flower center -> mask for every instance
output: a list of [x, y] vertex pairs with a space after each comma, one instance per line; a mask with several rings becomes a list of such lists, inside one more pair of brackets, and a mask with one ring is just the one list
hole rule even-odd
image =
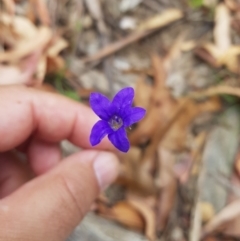
[[114, 131], [118, 130], [123, 124], [123, 122], [121, 118], [115, 115], [110, 119], [109, 123], [111, 127]]

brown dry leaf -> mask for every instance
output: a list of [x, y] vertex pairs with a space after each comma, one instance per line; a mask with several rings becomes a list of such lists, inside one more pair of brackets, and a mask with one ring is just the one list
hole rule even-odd
[[98, 212], [104, 217], [118, 222], [132, 229], [141, 230], [145, 229], [144, 228], [144, 221], [141, 215], [140, 214], [129, 202], [125, 201], [121, 201], [111, 207], [107, 207], [107, 206], [103, 204], [99, 204], [98, 207]]
[[29, 85], [33, 85], [35, 84], [32, 79], [32, 77], [35, 72], [37, 68], [39, 57], [39, 53], [36, 52], [30, 56], [21, 63], [21, 67], [16, 66], [12, 66], [0, 65], [0, 85], [22, 84]]
[[64, 49], [68, 47], [68, 45], [67, 41], [60, 37], [59, 37], [52, 41], [52, 42], [51, 46], [48, 48], [47, 53], [47, 62], [46, 66], [47, 70], [45, 70], [49, 73], [57, 72], [58, 71], [64, 69], [65, 65], [65, 63], [64, 59], [60, 56], [58, 56], [60, 52]]
[[210, 43], [206, 43], [196, 50], [196, 54], [205, 60], [209, 63], [214, 67], [218, 67], [225, 66], [231, 71], [238, 74], [240, 70], [239, 65], [240, 45], [232, 45], [230, 34], [231, 18], [230, 12], [228, 8], [225, 3], [221, 3], [217, 6], [216, 11], [215, 19], [214, 38], [215, 44]]
[[148, 108], [150, 101], [150, 99], [152, 91], [152, 87], [151, 85], [146, 83], [145, 78], [146, 80], [146, 76], [145, 75], [141, 75], [141, 76], [137, 82], [136, 84], [135, 91], [134, 103], [136, 106], [140, 106], [146, 109]]
[[144, 232], [146, 236], [150, 241], [154, 241], [156, 238], [156, 221], [155, 214], [152, 208], [147, 205], [144, 201], [138, 198], [128, 198], [128, 202], [140, 213], [143, 218], [145, 222], [145, 225]]
[[221, 108], [221, 104], [218, 98], [212, 98], [202, 103], [198, 103], [189, 100], [187, 104], [179, 116], [177, 121], [173, 124], [171, 128], [166, 135], [162, 142], [162, 146], [163, 146], [168, 149], [174, 151], [182, 151], [186, 150], [187, 146], [187, 132], [189, 127], [193, 122], [195, 118], [203, 113], [210, 112], [216, 112], [220, 110]]
[[240, 216], [240, 200], [237, 200], [231, 203], [223, 209], [206, 224], [203, 228], [203, 236], [209, 235], [209, 234], [218, 230], [224, 227], [226, 227], [226, 225], [230, 225], [232, 221]]
[[213, 58], [217, 61], [219, 67], [221, 66], [219, 62], [218, 63], [218, 58], [220, 58], [220, 56], [221, 56], [219, 51], [216, 45], [212, 43], [206, 43], [202, 45], [202, 49], [203, 48], [208, 52], [210, 53]]
[[156, 15], [150, 18], [151, 19], [144, 20], [144, 22], [140, 23], [137, 29], [139, 31], [144, 31], [159, 28], [165, 26], [170, 23], [180, 19], [183, 17], [183, 13], [181, 10], [177, 9], [169, 9], [161, 13]]
[[240, 69], [239, 65], [240, 47], [240, 46], [231, 46], [225, 54], [218, 59], [219, 63], [226, 66], [229, 70], [235, 73], [239, 73]]
[[172, 153], [167, 150], [162, 148], [159, 145], [158, 152], [158, 161], [159, 163], [158, 178], [156, 181], [157, 185], [160, 189], [157, 206], [157, 229], [158, 231], [162, 231], [165, 227], [166, 225], [175, 201], [177, 186], [177, 181], [175, 175], [173, 171], [173, 165], [175, 161], [175, 157]]
[[134, 132], [130, 133], [129, 139], [132, 144], [139, 144], [143, 143], [151, 138], [156, 129], [159, 129], [168, 122], [169, 117], [169, 113], [174, 109], [176, 105], [176, 101], [172, 98], [170, 93], [166, 86], [165, 87], [166, 72], [164, 68], [162, 59], [157, 54], [152, 54], [152, 62], [154, 73], [154, 81], [153, 88], [151, 96], [151, 101], [147, 110], [147, 114], [145, 118], [139, 123], [137, 128]]
[[211, 55], [207, 57], [205, 52], [205, 57], [202, 52], [198, 52], [198, 55], [204, 59], [208, 62], [214, 67], [217, 68], [222, 66], [226, 66], [229, 70], [235, 73], [239, 73], [239, 60], [240, 50], [240, 46], [231, 46], [225, 51], [221, 55], [221, 51], [215, 45], [210, 43], [206, 43], [200, 48], [198, 50], [204, 49], [206, 51]]
[[52, 37], [52, 34], [49, 28], [44, 27], [40, 27], [37, 34], [31, 39], [19, 41], [15, 47], [11, 50], [6, 52], [0, 53], [0, 62], [8, 62], [12, 63], [17, 62], [22, 58], [25, 57], [33, 52], [37, 49], [39, 50], [43, 50], [47, 45], [50, 41]]
[[60, 37], [57, 38], [53, 41], [51, 45], [48, 49], [47, 54], [50, 57], [56, 57], [63, 49], [67, 48], [69, 44], [68, 43], [66, 40]]
[[11, 27], [4, 25], [0, 20], [0, 34], [1, 44], [3, 44], [10, 47], [10, 48], [16, 44], [20, 37]]
[[15, 33], [23, 38], [27, 39], [31, 39], [35, 37], [37, 34], [38, 30], [36, 26], [28, 19], [24, 17], [18, 16], [13, 16], [13, 17], [7, 14], [3, 13], [1, 13], [0, 18], [0, 22], [6, 26], [7, 27], [12, 28]]
[[[1, 24], [7, 28], [12, 29], [13, 33], [18, 36], [18, 41], [15, 41], [10, 50], [2, 53], [0, 53], [0, 61], [5, 62], [9, 62], [13, 64], [17, 63], [25, 57], [31, 54], [37, 49], [41, 52], [42, 56], [40, 58], [36, 71], [36, 80], [34, 81], [35, 85], [40, 85], [45, 77], [46, 71], [57, 71], [65, 67], [65, 63], [63, 59], [58, 55], [60, 51], [67, 47], [67, 42], [60, 37], [56, 37], [52, 40], [52, 31], [47, 27], [42, 27], [38, 28], [34, 25], [27, 19], [23, 17], [19, 17], [15, 16], [11, 18], [8, 14], [2, 14], [0, 20]], [[35, 3], [36, 0], [34, 0], [34, 5]]]
[[142, 153], [140, 149], [136, 147], [131, 147], [129, 151], [124, 157], [121, 162], [121, 172], [117, 182], [118, 183], [125, 186], [130, 190], [143, 194], [152, 194], [156, 192], [155, 188], [154, 181], [152, 174], [151, 174], [154, 168], [154, 160], [149, 160], [146, 162], [141, 162], [142, 157]]
[[58, 71], [65, 69], [65, 61], [62, 57], [58, 56], [57, 56], [53, 58], [47, 56], [47, 64], [46, 68], [47, 66], [46, 72], [49, 73], [56, 73]]
[[[152, 159], [152, 158], [160, 140], [164, 138], [162, 145], [174, 151], [183, 151], [186, 147], [186, 139], [189, 126], [197, 116], [204, 112], [218, 111], [220, 108], [220, 104], [218, 100], [212, 99], [207, 102], [201, 104], [197, 104], [193, 101], [189, 99], [184, 99], [174, 100], [171, 96], [169, 90], [165, 86], [165, 71], [163, 67], [163, 63], [159, 57], [155, 55], [152, 58], [155, 79], [151, 101], [147, 110], [147, 115], [138, 125], [137, 129], [131, 133], [129, 137], [132, 144], [140, 144], [147, 140], [152, 139], [151, 143], [148, 148], [143, 159]], [[159, 130], [156, 134], [156, 129]]]

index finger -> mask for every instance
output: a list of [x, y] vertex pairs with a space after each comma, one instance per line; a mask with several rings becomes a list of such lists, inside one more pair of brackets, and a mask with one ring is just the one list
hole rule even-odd
[[[9, 150], [18, 146], [26, 140], [32, 135], [41, 140], [49, 142], [56, 142], [67, 139], [76, 145], [85, 148], [90, 148], [89, 136], [92, 127], [99, 118], [86, 106], [66, 98], [57, 94], [49, 93], [22, 86], [4, 86], [0, 88], [0, 112], [1, 116], [0, 121], [0, 152]], [[105, 140], [97, 147], [103, 149], [114, 149], [107, 139]]]

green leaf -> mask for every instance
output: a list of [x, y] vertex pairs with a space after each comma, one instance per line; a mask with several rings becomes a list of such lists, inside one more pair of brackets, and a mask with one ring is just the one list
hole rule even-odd
[[77, 92], [72, 90], [67, 90], [65, 91], [61, 94], [65, 95], [65, 96], [77, 101], [81, 100], [80, 99], [80, 98]]
[[190, 6], [194, 8], [198, 8], [203, 6], [203, 0], [189, 0], [189, 2]]

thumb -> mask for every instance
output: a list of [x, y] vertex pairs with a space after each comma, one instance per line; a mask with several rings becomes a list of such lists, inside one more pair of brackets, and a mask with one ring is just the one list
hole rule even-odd
[[75, 227], [81, 220], [90, 207], [100, 190], [104, 188], [108, 185], [116, 178], [118, 171], [118, 162], [116, 156], [108, 152], [90, 151], [83, 151], [83, 152], [75, 154], [67, 158], [56, 167], [44, 175], [40, 176], [28, 183], [6, 198], [0, 200], [0, 240], [13, 240], [38, 241], [47, 240], [56, 241], [65, 240]]

